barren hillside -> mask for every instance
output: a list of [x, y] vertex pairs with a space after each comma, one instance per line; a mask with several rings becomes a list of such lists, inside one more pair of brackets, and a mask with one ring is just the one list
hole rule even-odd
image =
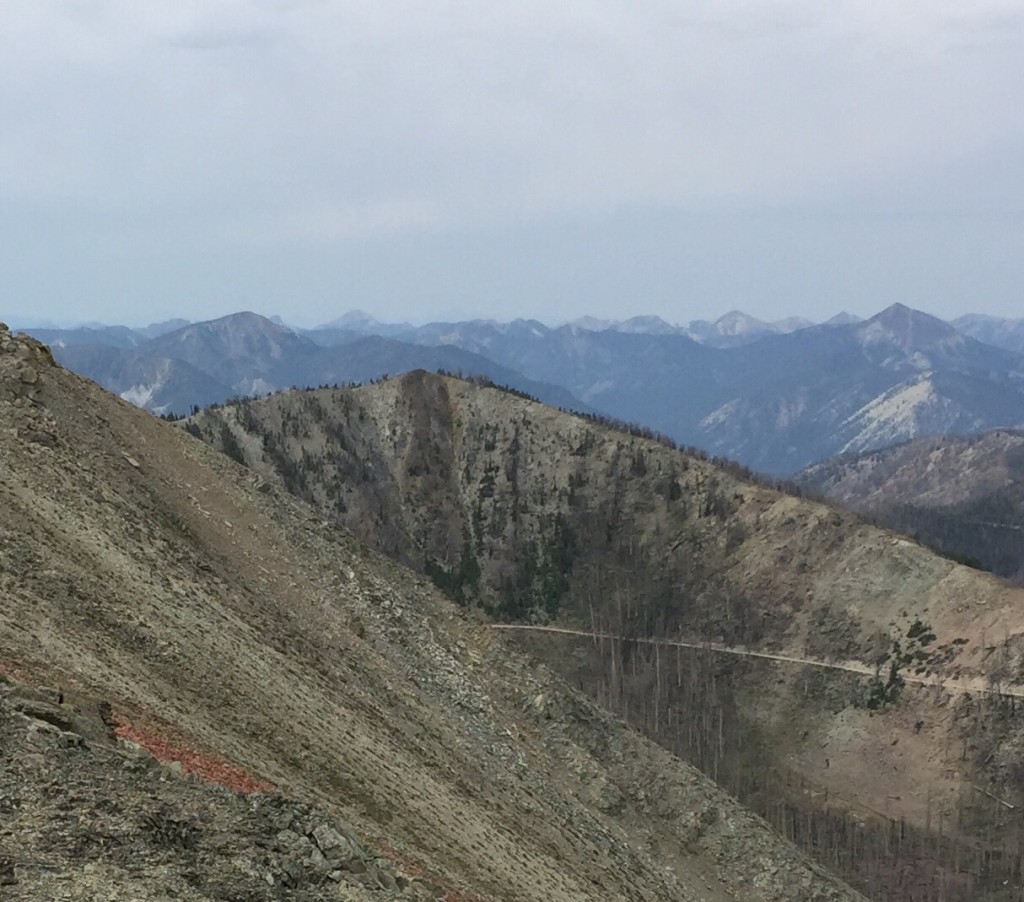
[[558, 623], [592, 638], [549, 632], [523, 641], [598, 700], [703, 768], [827, 862], [878, 895], [894, 899], [1017, 898], [1024, 840], [1017, 813], [1024, 805], [1024, 774], [1020, 769], [1024, 593], [836, 509], [777, 493], [674, 449], [489, 388], [422, 372], [358, 389], [291, 393], [202, 413], [186, 427], [324, 510], [378, 548], [427, 572], [450, 596], [499, 618], [527, 624]]
[[[697, 772], [638, 735], [446, 600], [429, 582], [361, 545], [346, 531], [201, 443], [54, 365], [45, 347], [0, 330], [0, 661], [6, 685], [0, 696], [0, 879], [13, 898], [195, 899], [417, 897], [460, 899], [848, 899], [856, 895], [815, 867]], [[155, 776], [127, 739], [172, 764]]]
[[852, 510], [859, 511], [926, 544], [1021, 584], [1024, 578], [1024, 432], [1017, 430], [997, 430], [965, 438], [935, 436], [860, 455], [843, 455], [805, 469], [794, 480]]

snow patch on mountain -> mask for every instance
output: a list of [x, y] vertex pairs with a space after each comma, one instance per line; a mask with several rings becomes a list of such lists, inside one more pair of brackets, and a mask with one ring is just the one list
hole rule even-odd
[[942, 416], [943, 411], [952, 404], [949, 400], [939, 396], [929, 374], [911, 382], [899, 385], [871, 400], [843, 422], [842, 431], [853, 435], [841, 449], [841, 453], [868, 450], [913, 438], [922, 433], [925, 422], [931, 423]]
[[746, 411], [750, 407], [743, 399], [737, 398], [729, 401], [714, 410], [703, 418], [699, 424], [702, 430], [711, 430], [726, 424], [734, 417]]
[[151, 404], [158, 391], [163, 387], [163, 381], [158, 381], [147, 385], [143, 384], [133, 385], [119, 394], [119, 397], [128, 402], [143, 409], [156, 410]]

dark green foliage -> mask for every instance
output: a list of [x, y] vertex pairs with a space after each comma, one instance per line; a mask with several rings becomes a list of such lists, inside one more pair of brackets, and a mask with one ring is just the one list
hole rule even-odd
[[221, 450], [228, 456], [243, 466], [246, 465], [246, 461], [244, 451], [233, 433], [227, 424], [222, 421], [220, 431], [220, 440]]
[[879, 673], [874, 676], [869, 685], [865, 706], [872, 710], [879, 710], [896, 701], [905, 683], [901, 671], [912, 666], [917, 674], [926, 673], [928, 665], [936, 655], [926, 648], [936, 641], [936, 636], [927, 625], [919, 619], [916, 619], [906, 632], [905, 645], [898, 639], [893, 641], [891, 651], [879, 661], [879, 669], [888, 663], [888, 673], [884, 683]]
[[894, 656], [889, 661], [888, 676], [884, 683], [879, 675], [874, 676], [869, 684], [866, 705], [870, 710], [878, 710], [896, 701], [902, 688], [906, 684], [903, 678], [899, 673], [899, 665], [897, 659], [899, 646], [896, 642], [894, 649]]
[[537, 602], [549, 618], [556, 617], [564, 599], [569, 592], [571, 576], [576, 554], [576, 539], [569, 521], [561, 512], [554, 516], [549, 535], [545, 543], [545, 554], [537, 569]]
[[238, 402], [235, 406], [237, 419], [241, 427], [247, 432], [254, 435], [260, 431], [261, 425], [250, 401], [246, 399]]
[[916, 619], [907, 632], [908, 639], [917, 640], [919, 644], [923, 646], [930, 644], [935, 641], [936, 635], [920, 619]]
[[538, 562], [538, 550], [536, 542], [527, 539], [521, 546], [515, 557], [517, 566], [514, 576], [506, 580], [497, 588], [494, 614], [498, 619], [514, 621], [528, 620], [530, 612], [535, 606], [535, 586], [539, 569]]
[[449, 570], [436, 560], [428, 559], [425, 563], [425, 572], [438, 588], [450, 597], [461, 604], [467, 604], [477, 594], [481, 573], [479, 562], [468, 540], [463, 548], [459, 563]]

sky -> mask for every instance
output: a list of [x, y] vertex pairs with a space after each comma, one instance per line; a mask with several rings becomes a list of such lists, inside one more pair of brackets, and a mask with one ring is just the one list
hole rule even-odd
[[177, 317], [199, 320], [247, 309], [310, 327], [357, 307], [385, 321], [534, 317], [553, 324], [587, 314], [616, 320], [644, 312], [681, 324], [739, 309], [768, 320], [797, 315], [820, 321], [842, 310], [867, 316], [897, 301], [947, 318], [968, 312], [1024, 317], [1024, 0], [687, 0], [520, 0], [514, 3], [485, 0], [172, 0], [8, 0], [0, 27], [0, 319], [141, 324]]

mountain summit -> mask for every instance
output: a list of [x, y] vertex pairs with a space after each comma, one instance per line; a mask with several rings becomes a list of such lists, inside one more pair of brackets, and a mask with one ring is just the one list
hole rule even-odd
[[933, 316], [896, 303], [855, 327], [866, 343], [889, 342], [907, 353], [924, 352], [940, 346], [947, 350], [954, 346], [962, 346], [964, 338], [953, 326]]

